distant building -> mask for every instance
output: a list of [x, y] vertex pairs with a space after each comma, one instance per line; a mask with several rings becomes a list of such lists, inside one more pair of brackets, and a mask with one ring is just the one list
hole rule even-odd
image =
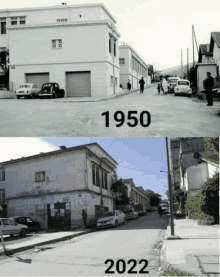
[[148, 77], [148, 65], [130, 45], [123, 44], [119, 46], [119, 54], [120, 74], [120, 84], [122, 84], [123, 88], [127, 88], [126, 84], [127, 84], [128, 80], [130, 80], [133, 89], [139, 88], [139, 82], [142, 76], [144, 79], [146, 84], [150, 84], [150, 81]]

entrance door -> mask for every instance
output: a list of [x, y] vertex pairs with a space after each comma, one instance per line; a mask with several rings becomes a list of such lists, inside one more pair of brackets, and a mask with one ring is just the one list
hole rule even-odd
[[71, 228], [71, 222], [70, 207], [70, 203], [65, 203], [67, 202], [61, 203], [58, 202], [54, 204], [49, 204], [47, 205], [48, 217], [48, 229], [60, 230], [64, 231], [65, 230], [70, 230]]
[[90, 72], [67, 72], [66, 74], [67, 92], [67, 97], [90, 97], [91, 95], [91, 76]]

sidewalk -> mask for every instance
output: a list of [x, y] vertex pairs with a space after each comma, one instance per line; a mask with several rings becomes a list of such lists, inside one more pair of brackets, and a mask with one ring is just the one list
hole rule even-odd
[[[78, 230], [68, 231], [64, 232], [44, 233], [38, 233], [31, 235], [31, 234], [26, 236], [26, 237], [16, 240], [11, 240], [7, 241], [5, 238], [9, 236], [4, 236], [5, 244], [6, 249], [9, 254], [12, 254], [20, 252], [31, 249], [37, 246], [41, 246], [47, 244], [54, 243], [71, 239], [72, 238], [90, 233], [94, 232], [97, 230], [89, 229], [80, 229]], [[3, 252], [3, 247], [0, 239], [0, 254], [4, 253]]]
[[182, 239], [174, 240], [167, 240], [166, 238], [170, 236], [171, 233], [170, 226], [168, 226], [166, 236], [163, 247], [161, 251], [161, 267], [164, 269], [168, 269], [173, 268], [184, 271], [192, 273], [196, 275], [213, 274], [219, 274], [219, 225], [207, 226], [196, 225], [193, 220], [187, 219], [174, 219], [174, 234]]

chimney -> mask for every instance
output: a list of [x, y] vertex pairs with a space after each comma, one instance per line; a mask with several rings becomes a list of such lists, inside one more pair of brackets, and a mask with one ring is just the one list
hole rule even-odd
[[210, 46], [207, 42], [207, 52], [211, 51], [210, 50]]
[[67, 148], [67, 147], [63, 145], [64, 146], [59, 146], [60, 148], [60, 150], [66, 150]]

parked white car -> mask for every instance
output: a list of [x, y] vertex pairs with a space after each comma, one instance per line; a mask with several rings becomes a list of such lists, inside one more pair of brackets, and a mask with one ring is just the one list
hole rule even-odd
[[6, 218], [0, 218], [0, 230], [1, 230], [3, 235], [8, 235], [12, 236], [18, 234], [22, 235], [20, 236], [25, 236], [28, 230], [28, 226], [22, 224], [18, 224], [13, 221], [13, 220]]
[[33, 98], [38, 96], [39, 94], [40, 89], [36, 87], [38, 86], [37, 85], [33, 83], [27, 83], [20, 85], [18, 89], [15, 92], [16, 97], [17, 95], [17, 99], [20, 99], [20, 97], [29, 97]]
[[172, 92], [173, 94], [174, 90], [174, 89], [176, 85], [178, 80], [180, 80], [180, 78], [178, 77], [168, 77], [167, 81], [168, 81], [169, 88], [169, 92]]
[[97, 220], [97, 228], [101, 228], [114, 226], [116, 227], [120, 224], [125, 224], [126, 222], [125, 214], [119, 210], [113, 210], [113, 211], [105, 213]]
[[139, 217], [138, 212], [137, 212], [132, 208], [130, 209], [123, 210], [123, 212], [125, 215], [126, 221], [127, 219], [138, 218]]
[[175, 86], [174, 91], [175, 96], [180, 95], [188, 95], [190, 98], [192, 94], [192, 89], [190, 87], [190, 83], [189, 81], [184, 79], [181, 79], [177, 81], [177, 85]]

